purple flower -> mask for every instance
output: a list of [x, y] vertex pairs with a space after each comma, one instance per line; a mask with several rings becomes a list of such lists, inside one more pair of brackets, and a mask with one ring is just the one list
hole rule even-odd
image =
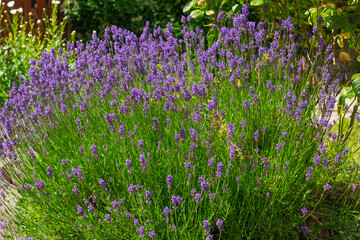
[[98, 152], [97, 147], [95, 144], [92, 144], [91, 150], [92, 148], [92, 153], [95, 154]]
[[79, 205], [77, 205], [77, 208], [79, 216], [83, 216], [84, 215], [84, 211], [82, 207]]
[[112, 203], [113, 208], [117, 208], [118, 207], [118, 203], [115, 199]]
[[321, 142], [319, 145], [318, 149], [316, 150], [318, 150], [320, 154], [325, 154], [326, 152], [326, 145], [325, 147], [324, 143]]
[[236, 150], [235, 145], [232, 144], [230, 148], [229, 158], [232, 159], [236, 159]]
[[328, 190], [332, 188], [332, 186], [328, 184], [327, 183], [324, 187], [324, 191]]
[[73, 190], [76, 195], [80, 194], [79, 193], [78, 190], [79, 192], [79, 188], [75, 186], [74, 186]]
[[218, 219], [216, 223], [216, 224], [218, 227], [219, 231], [223, 231], [224, 230], [220, 227], [223, 225], [223, 221], [220, 219]]
[[301, 229], [304, 235], [308, 235], [309, 233], [309, 231], [307, 227], [305, 226], [301, 226]]
[[91, 205], [88, 206], [88, 211], [92, 213], [94, 212], [94, 207]]
[[258, 130], [257, 129], [254, 133], [254, 140], [257, 141], [259, 140], [260, 135]]
[[191, 162], [185, 162], [185, 168], [188, 170], [186, 171], [190, 171], [191, 167]]
[[154, 238], [156, 235], [154, 230], [153, 230], [149, 232], [149, 236], [150, 238]]
[[173, 205], [180, 204], [184, 201], [183, 200], [181, 196], [172, 196], [171, 200], [173, 204]]
[[210, 233], [210, 228], [209, 221], [208, 220], [204, 220], [203, 225], [204, 231], [205, 229], [205, 233]]
[[172, 182], [172, 178], [173, 178], [171, 174], [169, 175], [168, 176], [166, 180], [167, 185], [168, 183], [168, 189], [171, 189], [171, 185], [170, 185]]
[[309, 180], [311, 178], [313, 169], [310, 165], [307, 169], [306, 180]]
[[245, 120], [242, 119], [240, 123], [241, 124], [241, 128], [244, 130], [245, 130], [247, 126]]
[[105, 187], [106, 186], [106, 182], [102, 179], [101, 180], [100, 178], [99, 183], [101, 187]]
[[282, 138], [284, 138], [285, 139], [288, 135], [286, 131], [285, 130], [282, 134]]
[[249, 109], [249, 103], [247, 99], [243, 101], [243, 104], [246, 109]]
[[211, 201], [215, 199], [216, 195], [215, 193], [209, 193], [209, 198]]
[[131, 185], [128, 187], [128, 192], [129, 190], [130, 194], [134, 194], [135, 192], [135, 186], [133, 184], [129, 184]]
[[242, 14], [245, 14], [243, 15], [248, 16], [250, 13], [248, 8], [246, 4], [243, 4], [242, 7]]
[[315, 154], [314, 159], [315, 165], [319, 165], [320, 164], [321, 160], [320, 156], [316, 155]]
[[201, 200], [201, 194], [200, 193], [196, 193], [194, 199], [198, 204]]
[[24, 183], [24, 188], [28, 190], [32, 188], [31, 187], [27, 182], [25, 185]]
[[168, 214], [170, 213], [170, 211], [168, 207], [165, 207], [164, 211], [163, 209], [163, 214], [165, 217], [169, 215]]
[[48, 165], [47, 170], [47, 174], [49, 177], [50, 178], [54, 177], [53, 176], [53, 174], [51, 169]]
[[236, 129], [235, 125], [230, 123], [229, 121], [228, 126], [228, 136], [230, 139], [233, 135]]
[[146, 190], [145, 193], [145, 197], [148, 199], [150, 199], [152, 196], [151, 192], [149, 191], [151, 190]]
[[208, 167], [212, 168], [211, 167], [214, 165], [215, 161], [214, 163], [214, 159], [215, 158], [211, 157], [208, 162]]
[[67, 160], [66, 159], [62, 159], [62, 163], [64, 167], [65, 166], [67, 165]]
[[143, 140], [141, 139], [138, 140], [138, 145], [141, 150], [143, 150]]
[[111, 218], [109, 214], [106, 214], [105, 217], [106, 220], [109, 224], [111, 222]]
[[131, 161], [132, 160], [126, 159], [126, 167], [130, 170], [126, 171], [130, 174], [132, 173], [132, 168], [131, 170], [132, 166]]
[[301, 207], [301, 211], [303, 215], [305, 215], [309, 212], [308, 211], [304, 206], [302, 209]]
[[141, 238], [145, 236], [145, 227], [143, 226], [141, 226], [138, 230], [140, 234], [139, 237]]

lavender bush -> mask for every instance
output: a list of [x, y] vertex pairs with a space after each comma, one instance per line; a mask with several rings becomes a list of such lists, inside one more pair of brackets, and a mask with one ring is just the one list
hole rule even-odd
[[[9, 172], [13, 173], [14, 185], [3, 180], [2, 205], [7, 220], [0, 223], [5, 235], [21, 239], [45, 238], [86, 239], [224, 239], [320, 236], [325, 229], [337, 234], [341, 231], [349, 236], [356, 233], [348, 214], [358, 205], [358, 192], [348, 187], [331, 203], [336, 187], [350, 182], [359, 170], [347, 161], [349, 153], [336, 133], [329, 132], [333, 124], [329, 122], [328, 111], [333, 109], [335, 102], [334, 94], [341, 79], [333, 77], [328, 67], [332, 58], [331, 48], [321, 44], [308, 52], [315, 60], [311, 66], [298, 55], [290, 20], [282, 21], [283, 28], [269, 34], [265, 23], [247, 22], [247, 8], [243, 5], [243, 13], [229, 20], [230, 27], [221, 28], [221, 38], [210, 47], [206, 47], [202, 30], [198, 28], [194, 31], [188, 29], [189, 20], [183, 19], [183, 39], [174, 39], [170, 23], [166, 30], [156, 29], [150, 34], [148, 25], [139, 38], [129, 31], [114, 27], [105, 29], [105, 40], [100, 40], [94, 33], [91, 44], [68, 43], [66, 55], [62, 50], [45, 52], [38, 62], [32, 61], [28, 81], [23, 78], [20, 86], [14, 85], [1, 112], [2, 140], [2, 159]], [[318, 82], [312, 83], [313, 68], [316, 64], [323, 66]], [[325, 225], [337, 217], [337, 227]], [[326, 213], [322, 219], [316, 212]], [[322, 221], [322, 229], [314, 219]], [[272, 33], [274, 41], [268, 38]]]

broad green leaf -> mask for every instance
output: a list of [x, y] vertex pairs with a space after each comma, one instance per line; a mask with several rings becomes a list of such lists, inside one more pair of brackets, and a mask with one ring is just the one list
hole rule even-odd
[[341, 51], [339, 57], [340, 61], [341, 61], [345, 64], [349, 64], [351, 62], [351, 58], [348, 53]]
[[336, 16], [330, 16], [328, 17], [328, 21], [331, 27], [331, 28], [336, 29], [341, 29], [346, 21], [343, 17], [335, 15]]
[[187, 3], [183, 9], [183, 12], [186, 12], [190, 10], [196, 2], [197, 1], [191, 1]]
[[355, 24], [351, 24], [346, 20], [344, 23], [343, 27], [343, 31], [349, 33], [349, 37], [348, 35], [347, 39], [350, 38], [350, 35], [354, 34], [356, 30], [356, 26]]
[[356, 76], [353, 80], [352, 85], [353, 91], [354, 89], [355, 94], [359, 99], [360, 95], [360, 76]]
[[358, 60], [360, 63], [360, 56], [358, 56], [357, 58], [357, 62]]
[[345, 97], [347, 99], [351, 99], [355, 97], [355, 95], [354, 91], [351, 86], [349, 87], [343, 87], [341, 91], [341, 96]]
[[266, 2], [263, 0], [252, 0], [250, 3], [251, 6], [260, 6], [264, 4]]
[[191, 12], [190, 15], [192, 19], [197, 19], [195, 18], [203, 17], [204, 15], [204, 11], [200, 10], [195, 10]]
[[358, 74], [354, 74], [351, 78], [351, 81], [356, 78], [359, 77], [360, 77], [360, 73], [356, 73]]
[[244, 0], [238, 0], [238, 3], [242, 5], [244, 4]]

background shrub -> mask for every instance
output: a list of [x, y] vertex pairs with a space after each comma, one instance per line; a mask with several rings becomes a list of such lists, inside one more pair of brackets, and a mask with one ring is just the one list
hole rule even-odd
[[[0, 29], [2, 36], [0, 40], [0, 103], [2, 106], [8, 97], [9, 91], [14, 83], [20, 84], [19, 76], [28, 77], [28, 71], [30, 67], [29, 59], [39, 59], [44, 51], [50, 51], [51, 48], [58, 49], [64, 44], [66, 36], [69, 40], [74, 39], [75, 35], [67, 36], [66, 35], [64, 30], [67, 23], [66, 19], [63, 21], [59, 21], [58, 16], [58, 5], [53, 4], [51, 15], [49, 17], [44, 10], [45, 15], [45, 19], [35, 19], [31, 13], [25, 17], [22, 9], [11, 9], [10, 12], [4, 10], [5, 3], [0, 4], [0, 22], [4, 21], [5, 25], [5, 29]], [[8, 33], [5, 37], [4, 33]]]
[[173, 27], [176, 32], [179, 33], [181, 27], [179, 20], [182, 15], [182, 7], [186, 1], [182, 0], [167, 1], [163, 0], [152, 0], [148, 1], [136, 0], [122, 0], [118, 1], [110, 0], [93, 0], [89, 1], [85, 0], [71, 0], [62, 2], [62, 8], [66, 16], [69, 16], [73, 29], [77, 31], [79, 39], [87, 40], [91, 40], [91, 35], [94, 30], [101, 36], [103, 35], [105, 27], [114, 25], [132, 31], [137, 35], [141, 34], [143, 28], [144, 28], [146, 21], [150, 21], [153, 27], [158, 26], [164, 27], [169, 22], [173, 23]]

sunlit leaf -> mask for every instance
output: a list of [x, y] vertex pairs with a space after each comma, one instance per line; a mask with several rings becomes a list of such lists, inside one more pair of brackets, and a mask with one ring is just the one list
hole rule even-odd
[[191, 1], [187, 3], [183, 9], [183, 12], [186, 12], [190, 10], [196, 2], [197, 1]]
[[264, 4], [266, 2], [263, 0], [252, 0], [250, 3], [251, 6], [260, 6]]
[[211, 16], [209, 15], [213, 15], [216, 13], [212, 10], [207, 11], [206, 12], [205, 11], [206, 15]]
[[340, 48], [344, 48], [343, 36], [339, 35], [336, 37], [336, 42]]
[[348, 53], [341, 51], [339, 57], [340, 61], [341, 61], [345, 64], [349, 64], [351, 62], [351, 58]]
[[353, 80], [352, 85], [352, 87], [355, 93], [358, 98], [360, 97], [360, 76], [356, 76]]
[[195, 10], [191, 12], [190, 15], [192, 19], [196, 19], [204, 16], [204, 11], [200, 10]]
[[355, 78], [360, 77], [360, 73], [356, 73], [358, 74], [354, 74], [351, 78], [351, 80], [352, 82]]
[[236, 4], [232, 7], [232, 11], [235, 12], [237, 8], [239, 5], [240, 4]]

